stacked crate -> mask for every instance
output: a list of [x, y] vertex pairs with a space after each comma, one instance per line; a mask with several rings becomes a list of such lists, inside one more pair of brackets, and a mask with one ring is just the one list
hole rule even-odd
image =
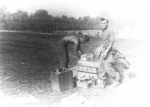
[[91, 77], [93, 78], [89, 80], [89, 81], [86, 79], [84, 79], [88, 81], [84, 81], [82, 79], [78, 79], [77, 84], [78, 87], [87, 88], [89, 88], [95, 85], [97, 85], [97, 80], [99, 77], [99, 73], [98, 72], [100, 68], [99, 69], [100, 65], [100, 61], [91, 61], [79, 60], [77, 64], [77, 70], [78, 78], [83, 77], [83, 76], [86, 77]]
[[77, 68], [78, 74], [79, 75], [83, 73], [83, 74], [87, 74], [86, 73], [97, 78], [98, 78], [99, 62], [91, 61], [87, 61], [79, 60], [77, 64]]

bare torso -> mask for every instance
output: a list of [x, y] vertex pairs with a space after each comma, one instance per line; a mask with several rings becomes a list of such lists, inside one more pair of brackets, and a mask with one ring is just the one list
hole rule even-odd
[[69, 35], [71, 36], [67, 36], [61, 39], [64, 41], [65, 45], [72, 44], [78, 44], [79, 40], [77, 39], [79, 38], [73, 35]]
[[69, 44], [74, 44], [74, 51], [77, 57], [78, 57], [79, 59], [82, 54], [81, 48], [80, 45], [80, 41], [78, 37], [79, 36], [71, 35], [70, 36], [66, 36], [61, 39], [58, 44], [60, 46], [58, 47], [64, 46], [66, 49]]

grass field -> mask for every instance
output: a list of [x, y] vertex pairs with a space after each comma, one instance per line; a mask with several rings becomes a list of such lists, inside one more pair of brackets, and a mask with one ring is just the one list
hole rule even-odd
[[8, 81], [8, 86], [7, 88], [11, 86], [11, 84], [15, 85], [16, 86], [28, 88], [29, 89], [22, 89], [22, 91], [28, 91], [26, 90], [32, 91], [31, 88], [34, 85], [40, 82], [45, 84], [49, 83], [49, 75], [50, 71], [55, 69], [58, 68], [59, 60], [57, 54], [57, 41], [62, 37], [58, 35], [40, 35], [36, 34], [20, 33], [1, 33], [0, 36], [0, 61], [2, 69], [2, 75], [6, 76], [9, 78], [5, 81], [5, 85]]
[[[0, 35], [0, 64], [1, 84], [0, 88], [4, 91], [6, 95], [18, 95], [24, 93], [32, 93], [36, 91], [40, 93], [41, 92], [49, 92], [51, 91], [50, 80], [50, 71], [51, 71], [59, 67], [59, 61], [57, 53], [57, 42], [65, 35], [51, 35], [22, 33], [10, 32], [1, 32]], [[95, 48], [98, 43], [92, 44], [92, 42], [98, 41], [97, 39], [93, 38], [92, 37], [89, 43], [82, 45], [83, 51], [84, 53], [91, 52], [94, 46]], [[71, 67], [75, 65], [77, 60], [78, 60], [73, 51], [73, 45], [69, 46], [70, 60], [69, 66]]]
[[[59, 61], [57, 53], [57, 44], [58, 40], [62, 38], [64, 35], [33, 34], [25, 33], [5, 32], [1, 32], [0, 35], [0, 80], [1, 78], [0, 85], [0, 90], [2, 90], [3, 91], [5, 95], [21, 96], [22, 95], [31, 94], [35, 96], [35, 97], [44, 101], [48, 102], [48, 106], [49, 105], [53, 102], [60, 102], [62, 95], [56, 93], [51, 90], [50, 78], [50, 71], [51, 71], [59, 67]], [[136, 73], [140, 78], [137, 80], [140, 81], [142, 77], [143, 82], [147, 82], [144, 77], [145, 76], [147, 77], [146, 73], [141, 73], [147, 71], [145, 70], [141, 72], [140, 70], [144, 68], [148, 68], [142, 61], [148, 62], [148, 59], [145, 59], [150, 55], [148, 54], [145, 55], [144, 52], [149, 53], [147, 45], [148, 46], [150, 46], [148, 42], [143, 41], [139, 40], [121, 39], [117, 39], [115, 46], [122, 53], [126, 56], [128, 60], [131, 64], [131, 71]], [[99, 45], [99, 40], [100, 39], [91, 37], [91, 41], [87, 44], [83, 44], [82, 47], [84, 53], [88, 53], [92, 52], [95, 47]], [[71, 67], [75, 65], [77, 60], [79, 60], [74, 56], [73, 47], [74, 46], [69, 46], [70, 58], [70, 62], [69, 66]], [[100, 94], [99, 99], [105, 98], [103, 97], [105, 96], [109, 96], [112, 94], [108, 95], [108, 91], [104, 90], [102, 93], [98, 93]], [[94, 96], [96, 92], [91, 90], [90, 89], [91, 93], [88, 93], [89, 91], [85, 91], [85, 93], [87, 92], [87, 97], [89, 94]], [[128, 92], [125, 86], [125, 89], [121, 89], [120, 93]], [[131, 87], [133, 86], [138, 88], [138, 84], [134, 86], [132, 83], [132, 86], [130, 86], [131, 92], [134, 91], [134, 87], [132, 91]], [[67, 95], [72, 93], [77, 89], [70, 91]], [[148, 86], [144, 86], [142, 87], [146, 87]], [[150, 88], [146, 88], [144, 89], [148, 89]], [[147, 94], [146, 92], [144, 95]], [[138, 94], [140, 90], [139, 89]]]

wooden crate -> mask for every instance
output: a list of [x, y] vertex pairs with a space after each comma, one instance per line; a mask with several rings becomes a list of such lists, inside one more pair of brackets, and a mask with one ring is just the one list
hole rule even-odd
[[77, 74], [79, 77], [85, 75], [93, 76], [94, 78], [98, 79], [99, 77], [98, 73], [92, 73], [81, 71], [77, 71]]
[[73, 74], [72, 70], [68, 70], [64, 72], [62, 72], [62, 69], [59, 69], [59, 71], [62, 73], [58, 74], [56, 72], [57, 70], [51, 71], [50, 75], [51, 81], [51, 85], [52, 89], [59, 92], [63, 92], [68, 90], [74, 88], [73, 79]]
[[100, 64], [100, 62], [92, 61], [87, 61], [79, 60], [77, 64], [77, 67], [78, 71], [82, 71], [92, 73], [98, 73], [99, 68]]
[[87, 81], [89, 82], [83, 81], [85, 82], [78, 80], [77, 83], [77, 87], [86, 88], [84, 89], [92, 88], [92, 87], [97, 85], [97, 81], [96, 80], [92, 81]]
[[79, 76], [84, 74], [87, 75], [87, 74], [93, 76], [97, 78], [99, 78], [99, 71], [101, 62], [99, 61], [89, 61], [79, 60], [77, 63], [77, 73]]

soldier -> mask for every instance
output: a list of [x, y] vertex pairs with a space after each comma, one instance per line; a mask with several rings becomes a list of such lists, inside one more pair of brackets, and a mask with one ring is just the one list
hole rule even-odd
[[58, 43], [58, 51], [60, 62], [60, 67], [63, 68], [68, 68], [69, 58], [68, 52], [68, 48], [67, 48], [69, 44], [74, 44], [74, 49], [75, 53], [78, 58], [81, 58], [81, 56], [83, 53], [81, 49], [81, 43], [85, 43], [89, 41], [91, 39], [86, 35], [77, 36], [73, 35], [69, 35], [71, 36], [66, 36], [61, 39]]
[[125, 69], [129, 68], [129, 64], [123, 55], [115, 49], [113, 48], [114, 40], [114, 33], [110, 28], [109, 30], [108, 23], [109, 21], [107, 19], [103, 18], [101, 18], [101, 24], [102, 32], [100, 38], [101, 36], [100, 46], [96, 49], [95, 53], [98, 57], [100, 61], [102, 61], [101, 65], [100, 63], [100, 68], [101, 68], [99, 72], [100, 73], [103, 75], [103, 74], [107, 73], [109, 77], [114, 77], [115, 72], [117, 72], [121, 75], [120, 76], [119, 82], [122, 82], [123, 76], [123, 70], [121, 69]]

